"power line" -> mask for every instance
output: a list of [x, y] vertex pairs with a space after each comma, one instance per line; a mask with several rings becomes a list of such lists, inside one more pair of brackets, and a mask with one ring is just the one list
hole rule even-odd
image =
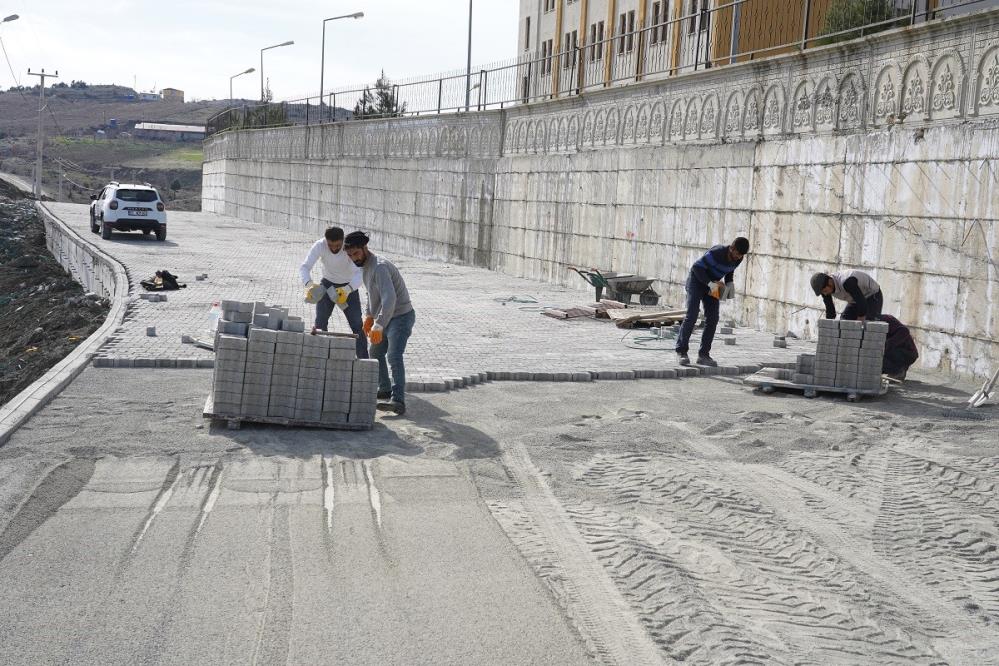
[[12, 77], [16, 85], [16, 88], [20, 95], [27, 101], [27, 99], [21, 89], [22, 87], [19, 80], [15, 74], [1, 36], [0, 37], [0, 50], [1, 48]]

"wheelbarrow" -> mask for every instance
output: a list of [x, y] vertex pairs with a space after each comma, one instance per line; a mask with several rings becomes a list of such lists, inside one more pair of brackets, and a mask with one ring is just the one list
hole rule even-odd
[[569, 268], [578, 274], [589, 284], [595, 288], [596, 301], [600, 301], [606, 288], [608, 298], [630, 305], [632, 296], [636, 294], [639, 298], [639, 303], [644, 306], [657, 305], [661, 296], [650, 287], [656, 278], [649, 278], [632, 274], [594, 269], [585, 270], [570, 266]]

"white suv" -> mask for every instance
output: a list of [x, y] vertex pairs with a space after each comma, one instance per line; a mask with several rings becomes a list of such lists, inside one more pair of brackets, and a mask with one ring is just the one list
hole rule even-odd
[[162, 241], [166, 239], [166, 217], [165, 206], [156, 189], [148, 184], [121, 184], [117, 182], [111, 182], [97, 195], [91, 196], [90, 218], [91, 232], [100, 233], [103, 239], [110, 239], [113, 231], [132, 231], [141, 230], [145, 235], [155, 231], [157, 240]]

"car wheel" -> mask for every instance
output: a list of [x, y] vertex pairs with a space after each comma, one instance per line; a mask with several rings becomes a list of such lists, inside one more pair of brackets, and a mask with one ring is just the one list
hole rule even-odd
[[158, 241], [165, 241], [167, 232], [166, 226], [162, 226], [157, 229], [156, 233], [156, 237]]
[[111, 239], [112, 235], [112, 230], [110, 225], [106, 223], [101, 223], [101, 235], [102, 239], [107, 240]]

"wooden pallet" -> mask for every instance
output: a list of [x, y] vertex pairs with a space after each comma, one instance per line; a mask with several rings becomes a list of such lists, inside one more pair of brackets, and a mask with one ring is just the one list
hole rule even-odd
[[879, 389], [861, 389], [816, 385], [800, 384], [787, 380], [777, 379], [761, 373], [757, 373], [743, 379], [743, 383], [759, 389], [764, 393], [768, 394], [773, 393], [775, 389], [782, 389], [802, 391], [805, 398], [815, 398], [819, 392], [846, 394], [847, 400], [854, 403], [865, 396], [880, 396], [886, 394], [888, 389], [888, 382], [883, 380]]
[[215, 420], [224, 420], [228, 430], [238, 430], [243, 423], [259, 423], [277, 425], [288, 427], [325, 429], [355, 431], [371, 430], [373, 425], [367, 425], [344, 423], [324, 423], [309, 421], [302, 421], [281, 417], [265, 417], [216, 413], [214, 407], [214, 396], [210, 393], [206, 401], [203, 412], [203, 417]]

